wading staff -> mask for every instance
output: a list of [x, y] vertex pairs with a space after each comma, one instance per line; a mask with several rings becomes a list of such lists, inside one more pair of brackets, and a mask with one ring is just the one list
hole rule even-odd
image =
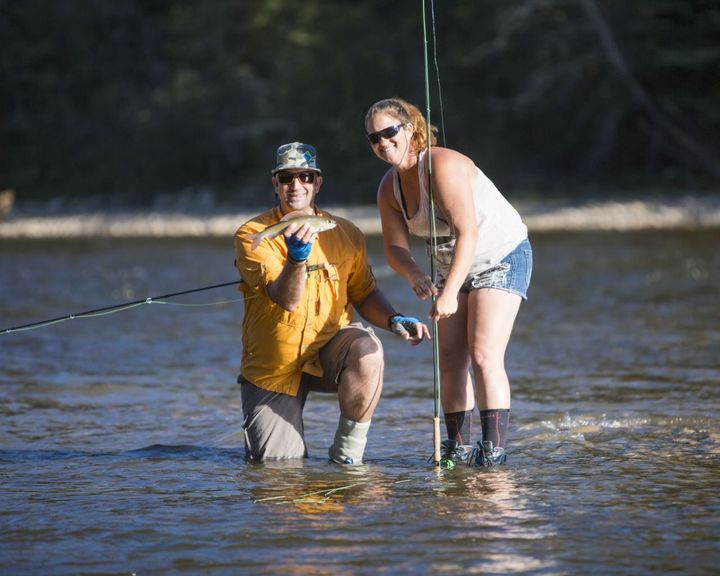
[[242, 280], [235, 280], [235, 281], [212, 285], [168, 294], [160, 296], [155, 296], [130, 302], [98, 308], [42, 321], [17, 326], [0, 330], [0, 335], [8, 334], [12, 332], [27, 330], [78, 318], [98, 316], [123, 309], [130, 308], [145, 304], [151, 304], [155, 301], [158, 301], [178, 296], [239, 284]]
[[[425, 91], [426, 101], [426, 159], [430, 222], [430, 241], [431, 251], [430, 262], [431, 282], [436, 285], [437, 277], [434, 260], [437, 253], [437, 241], [432, 183], [431, 138], [431, 127], [428, 53], [428, 46], [426, 16], [426, 2], [422, 0], [422, 13], [424, 52]], [[438, 322], [433, 317], [432, 324], [433, 348], [433, 379], [434, 401], [433, 432], [433, 460], [436, 465], [440, 465], [441, 457], [440, 422], [440, 390]], [[434, 294], [431, 298], [433, 304], [437, 301]]]

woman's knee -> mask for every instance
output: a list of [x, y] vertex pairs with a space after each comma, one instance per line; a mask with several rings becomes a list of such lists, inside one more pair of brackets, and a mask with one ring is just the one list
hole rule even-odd
[[474, 347], [471, 351], [471, 359], [474, 372], [484, 375], [488, 375], [504, 369], [504, 355], [482, 347]]

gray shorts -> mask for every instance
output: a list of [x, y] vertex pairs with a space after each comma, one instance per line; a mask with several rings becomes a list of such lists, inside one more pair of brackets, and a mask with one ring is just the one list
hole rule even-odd
[[244, 420], [243, 424], [245, 440], [246, 458], [253, 460], [275, 460], [307, 457], [307, 449], [304, 438], [304, 428], [302, 414], [307, 397], [310, 391], [337, 393], [341, 374], [345, 366], [345, 360], [351, 344], [358, 338], [372, 337], [380, 347], [380, 342], [372, 329], [359, 323], [354, 323], [341, 329], [320, 351], [320, 361], [325, 374], [321, 377], [303, 374], [297, 396], [264, 390], [252, 384], [240, 375], [237, 382], [241, 384], [241, 397]]

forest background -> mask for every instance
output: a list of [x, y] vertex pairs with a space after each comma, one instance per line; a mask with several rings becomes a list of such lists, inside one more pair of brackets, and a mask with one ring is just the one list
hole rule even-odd
[[[188, 194], [211, 205], [264, 206], [271, 197], [269, 178], [277, 145], [298, 139], [316, 145], [325, 177], [323, 203], [366, 204], [374, 202], [377, 181], [387, 167], [372, 155], [365, 138], [363, 120], [368, 106], [382, 98], [399, 95], [426, 109], [422, 2], [387, 0], [113, 0], [0, 0], [0, 189], [14, 189], [18, 201], [63, 198], [105, 206], [152, 206], [158, 199]], [[501, 189], [515, 194], [583, 196], [601, 191], [621, 196], [642, 191], [716, 191], [720, 174], [720, 3], [710, 0], [522, 0], [438, 0], [427, 14], [432, 119], [441, 129], [440, 141], [471, 156]]]

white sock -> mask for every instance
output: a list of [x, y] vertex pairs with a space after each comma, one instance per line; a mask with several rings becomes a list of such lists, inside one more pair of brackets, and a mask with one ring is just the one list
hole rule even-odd
[[361, 464], [367, 440], [367, 436], [371, 421], [359, 423], [348, 419], [340, 415], [340, 417], [337, 430], [335, 436], [333, 445], [329, 448], [329, 456], [332, 461], [342, 464]]

